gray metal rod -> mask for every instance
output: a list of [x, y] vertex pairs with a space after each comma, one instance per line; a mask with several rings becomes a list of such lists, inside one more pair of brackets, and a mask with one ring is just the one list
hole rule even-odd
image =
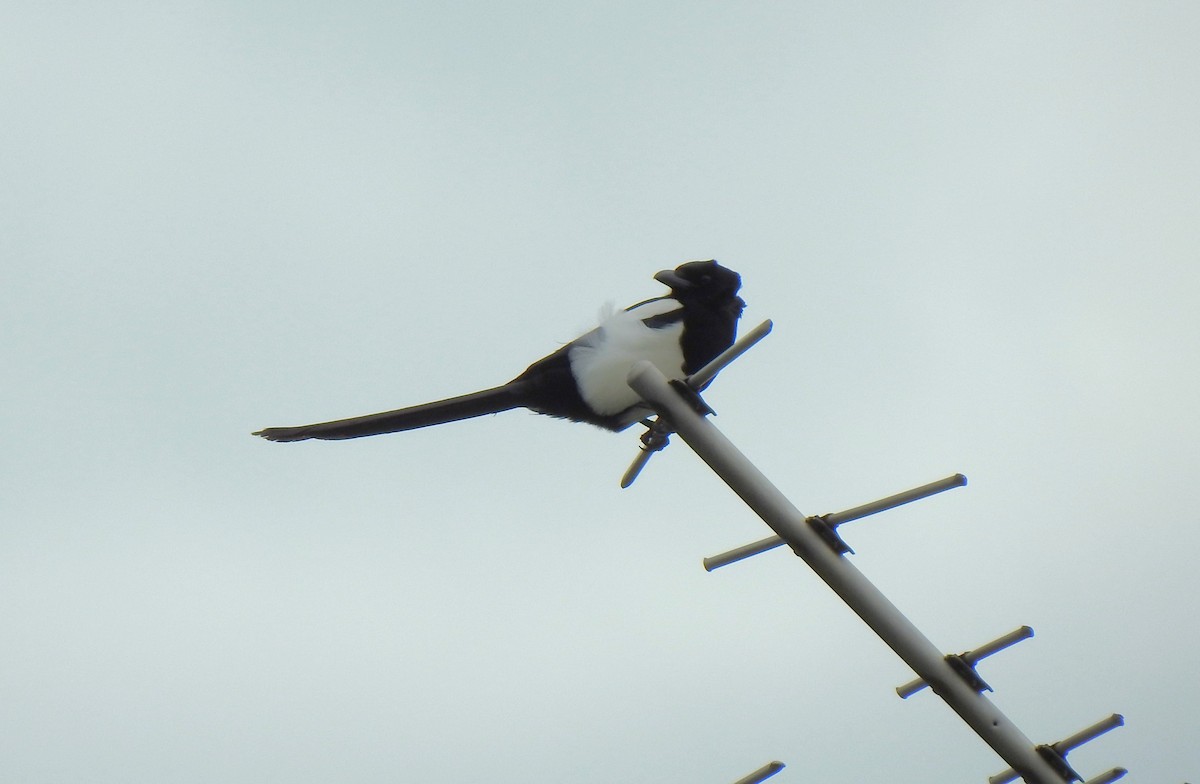
[[981, 660], [991, 656], [1019, 642], [1034, 636], [1033, 628], [1025, 625], [995, 640], [963, 654], [963, 659], [972, 666]]
[[847, 510], [827, 515], [825, 520], [831, 525], [837, 525], [881, 512], [967, 484], [967, 479], [963, 474], [960, 473], [866, 504]]
[[836, 592], [994, 751], [1031, 784], [1064, 784], [1054, 768], [1035, 751], [1034, 744], [984, 696], [974, 691], [945, 661], [941, 652], [867, 579], [849, 561], [835, 553], [805, 521], [805, 516], [708, 420], [695, 412], [669, 385], [660, 371], [644, 360], [633, 367], [628, 379], [631, 387], [669, 421], [681, 438]]
[[[1097, 737], [1123, 725], [1124, 717], [1119, 714], [1113, 714], [1108, 717], [1062, 740], [1049, 745], [1055, 752], [1065, 759], [1070, 751], [1089, 742]], [[1087, 781], [1083, 784], [1110, 784], [1126, 775], [1127, 771], [1123, 768], [1116, 768]], [[1013, 768], [992, 776], [988, 780], [989, 784], [1006, 784], [1016, 778], [1017, 774]]]
[[1091, 779], [1087, 780], [1084, 784], [1110, 784], [1124, 777], [1128, 772], [1126, 769], [1118, 767]]
[[723, 369], [747, 351], [771, 332], [773, 325], [772, 320], [766, 320], [744, 334], [740, 339], [687, 379], [688, 384], [698, 390], [702, 389]]
[[[961, 657], [969, 666], [973, 667], [981, 660], [1034, 635], [1033, 629], [1028, 626], [1023, 626], [1014, 631], [961, 655]], [[896, 692], [902, 699], [906, 699], [928, 686], [922, 679], [918, 678], [896, 688]]]
[[1065, 756], [1068, 752], [1088, 742], [1101, 735], [1119, 727], [1124, 724], [1124, 717], [1119, 714], [1113, 714], [1108, 717], [1075, 734], [1052, 745], [1057, 752]]
[[[960, 473], [844, 511], [830, 514], [825, 516], [826, 523], [834, 526], [894, 508], [957, 487], [966, 485], [968, 479]], [[785, 543], [779, 536], [771, 536], [750, 544], [703, 559], [704, 568], [710, 572], [716, 569], [778, 547]]]
[[712, 556], [703, 559], [702, 563], [705, 570], [711, 572], [718, 568], [728, 565], [779, 547], [785, 543], [780, 537], [773, 535], [752, 543]]
[[786, 767], [783, 762], [773, 761], [745, 777], [743, 777], [733, 784], [758, 784], [774, 775]]

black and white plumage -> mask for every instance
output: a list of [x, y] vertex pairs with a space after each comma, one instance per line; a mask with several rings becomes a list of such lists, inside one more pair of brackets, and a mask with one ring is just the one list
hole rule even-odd
[[733, 343], [744, 303], [737, 293], [741, 283], [739, 275], [711, 260], [689, 262], [657, 274], [653, 277], [670, 288], [670, 293], [605, 316], [600, 326], [535, 363], [507, 384], [478, 392], [388, 412], [304, 426], [267, 428], [253, 434], [279, 442], [313, 439], [337, 440], [402, 431], [523, 407], [539, 413], [619, 431], [642, 418], [647, 412], [625, 378], [635, 362], [648, 359], [670, 379], [681, 379], [701, 368]]

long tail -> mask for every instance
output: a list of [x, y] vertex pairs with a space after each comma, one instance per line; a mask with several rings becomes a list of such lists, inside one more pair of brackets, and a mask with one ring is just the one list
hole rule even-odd
[[524, 406], [526, 383], [515, 381], [502, 386], [469, 394], [392, 411], [305, 426], [267, 428], [252, 434], [276, 442], [289, 442], [309, 439], [340, 440], [409, 430], [503, 411]]

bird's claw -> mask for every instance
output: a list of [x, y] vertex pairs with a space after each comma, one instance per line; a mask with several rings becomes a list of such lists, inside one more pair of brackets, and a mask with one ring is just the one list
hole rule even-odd
[[669, 437], [672, 431], [660, 421], [647, 422], [647, 431], [640, 436], [644, 451], [649, 452], [655, 452], [664, 449], [669, 443]]

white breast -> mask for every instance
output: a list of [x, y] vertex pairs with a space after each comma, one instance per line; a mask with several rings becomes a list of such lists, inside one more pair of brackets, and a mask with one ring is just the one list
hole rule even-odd
[[680, 308], [680, 303], [671, 299], [651, 300], [631, 310], [613, 312], [603, 316], [599, 328], [581, 338], [569, 354], [571, 369], [584, 401], [595, 411], [603, 415], [617, 414], [641, 401], [625, 381], [634, 363], [647, 359], [670, 379], [684, 379], [683, 365], [684, 361], [680, 341], [683, 328], [681, 321], [658, 328], [651, 328], [642, 323], [642, 319]]

